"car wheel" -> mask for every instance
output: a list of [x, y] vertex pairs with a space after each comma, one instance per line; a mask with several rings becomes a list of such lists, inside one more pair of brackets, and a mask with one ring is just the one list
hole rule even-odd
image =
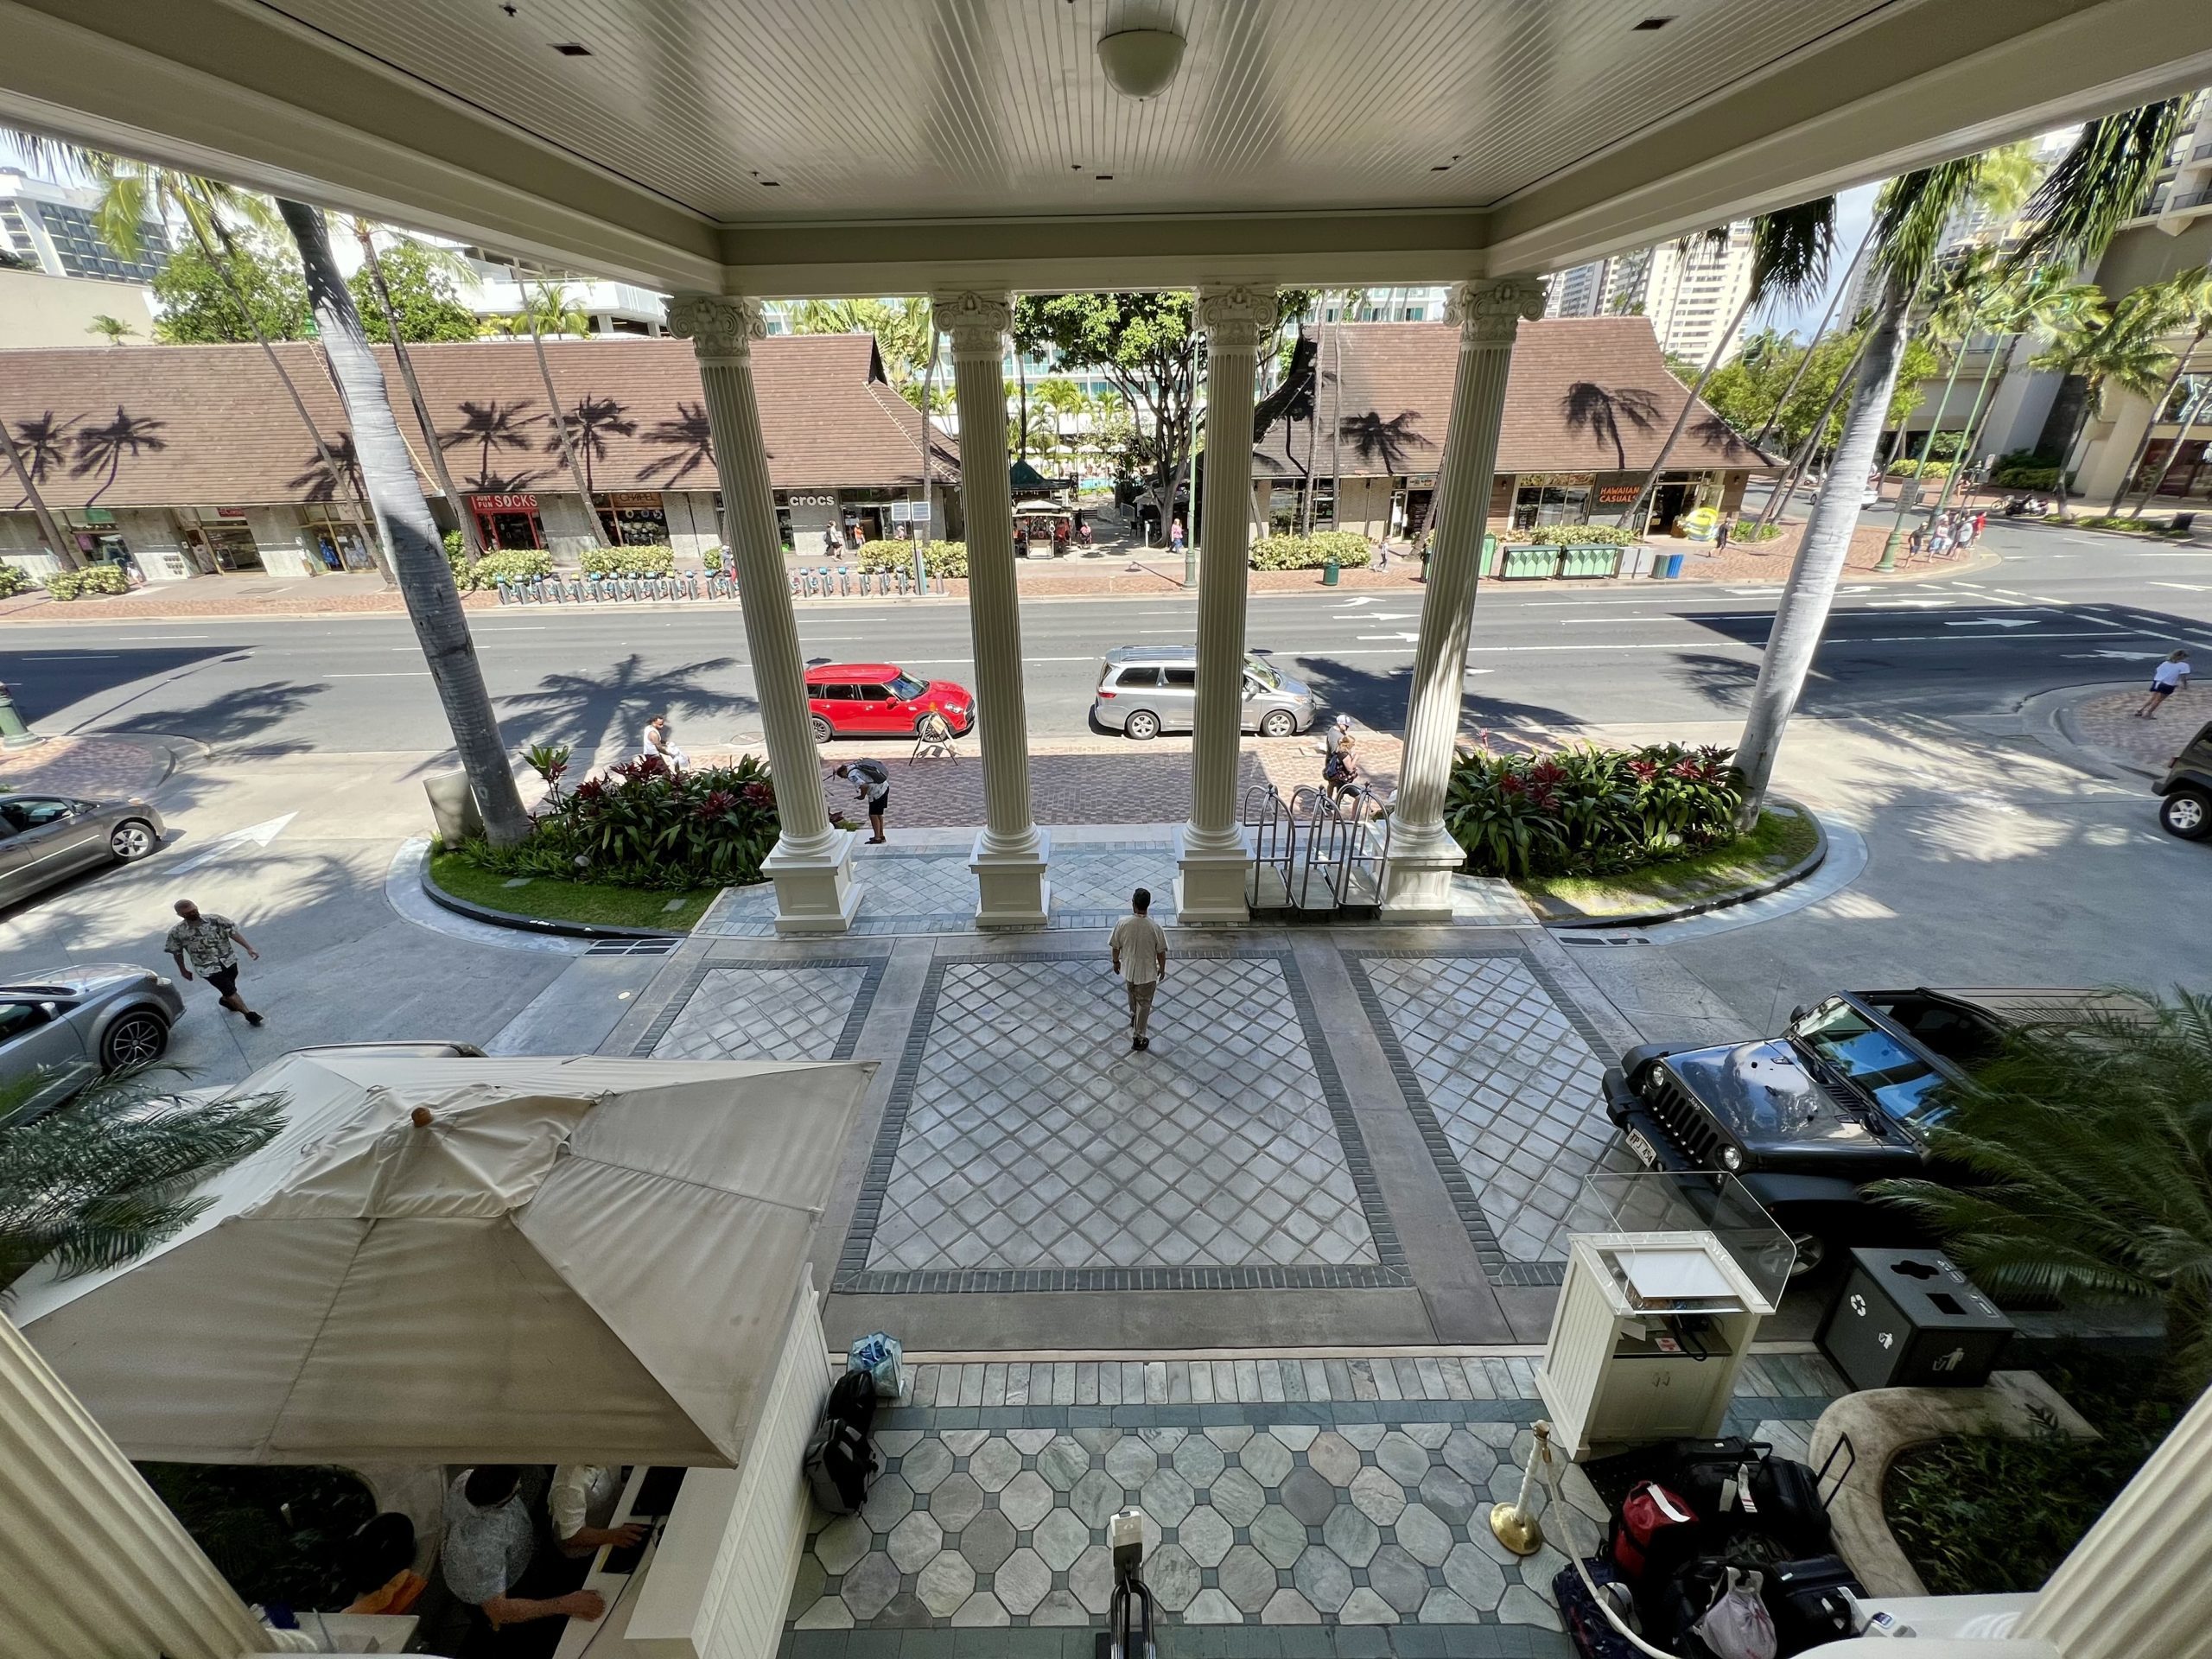
[[110, 838], [111, 849], [119, 861], [128, 862], [144, 857], [156, 848], [159, 841], [150, 824], [145, 821], [133, 819], [125, 821], [116, 828]]
[[1139, 710], [1131, 713], [1126, 719], [1123, 728], [1124, 734], [1129, 738], [1139, 741], [1148, 741], [1156, 737], [1160, 730], [1160, 721], [1156, 715], [1147, 710]]
[[2193, 790], [2182, 789], [2167, 795], [2161, 803], [2159, 816], [2162, 827], [2171, 835], [2187, 840], [2201, 840], [2212, 834], [2212, 798]]
[[832, 728], [827, 720], [818, 715], [810, 715], [810, 724], [812, 735], [817, 745], [826, 744], [831, 741], [834, 735]]
[[143, 1066], [159, 1059], [166, 1050], [169, 1032], [168, 1025], [157, 1013], [142, 1007], [127, 1012], [111, 1023], [101, 1039], [101, 1059], [104, 1071], [110, 1072]]
[[1270, 712], [1262, 718], [1259, 726], [1260, 734], [1270, 738], [1282, 738], [1295, 735], [1297, 724], [1294, 715], [1287, 710], [1275, 710]]
[[1828, 1243], [1819, 1233], [1809, 1231], [1792, 1231], [1789, 1240], [1796, 1254], [1789, 1274], [1792, 1278], [1801, 1278], [1816, 1272], [1825, 1264], [1828, 1255]]

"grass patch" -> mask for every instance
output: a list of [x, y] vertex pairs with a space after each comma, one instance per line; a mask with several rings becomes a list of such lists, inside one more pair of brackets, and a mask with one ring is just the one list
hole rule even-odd
[[1801, 861], [1817, 844], [1817, 830], [1811, 818], [1800, 813], [1764, 810], [1754, 830], [1727, 845], [1680, 859], [1651, 864], [1617, 874], [1535, 876], [1514, 883], [1542, 916], [1555, 919], [1585, 917], [1622, 917], [1718, 899], [1772, 879]]
[[[433, 849], [428, 871], [432, 883], [454, 897], [486, 907], [548, 920], [649, 929], [675, 933], [690, 931], [719, 890], [708, 887], [680, 893], [537, 877], [518, 887], [505, 885], [511, 878], [475, 867], [459, 854]], [[680, 899], [680, 908], [670, 911], [668, 905]]]

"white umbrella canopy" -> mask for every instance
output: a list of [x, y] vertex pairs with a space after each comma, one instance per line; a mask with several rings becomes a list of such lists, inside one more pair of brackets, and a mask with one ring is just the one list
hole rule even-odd
[[62, 1281], [35, 1274], [18, 1284], [13, 1319], [111, 1435], [135, 1459], [241, 1463], [558, 1461], [727, 1465], [739, 1459], [776, 1363], [822, 1207], [875, 1065], [424, 1057], [368, 1049], [294, 1052], [237, 1087], [288, 1097], [285, 1127], [270, 1145], [200, 1188], [215, 1203], [188, 1230], [129, 1267]]

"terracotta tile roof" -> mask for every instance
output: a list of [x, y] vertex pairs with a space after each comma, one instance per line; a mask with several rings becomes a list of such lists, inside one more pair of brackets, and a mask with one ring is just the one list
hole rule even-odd
[[[1629, 316], [1540, 321], [1522, 324], [1514, 350], [1497, 467], [1498, 473], [1649, 471], [1688, 395], [1668, 372], [1649, 319]], [[1319, 383], [1315, 421], [1279, 419], [1254, 451], [1256, 475], [1304, 476], [1311, 440], [1315, 475], [1331, 472], [1331, 434], [1338, 435], [1341, 472], [1347, 476], [1433, 474], [1440, 462], [1458, 356], [1459, 329], [1447, 322], [1323, 324], [1318, 333]], [[1773, 467], [1777, 464], [1737, 436], [1701, 402], [1669, 457], [1668, 470]]]
[[[60, 436], [45, 448], [39, 487], [53, 507], [263, 505], [327, 499], [328, 491], [310, 439], [258, 346], [219, 345], [0, 351], [0, 411], [27, 449], [49, 423]], [[881, 380], [868, 335], [772, 336], [753, 345], [754, 378], [776, 488], [901, 487], [918, 481], [920, 416]], [[547, 359], [592, 488], [602, 491], [717, 488], [696, 363], [688, 340], [627, 338], [546, 342]], [[526, 340], [413, 345], [409, 350], [459, 489], [572, 491], [532, 347]], [[315, 346], [291, 341], [276, 347], [327, 442], [340, 447], [347, 434], [336, 394]], [[378, 348], [399, 426], [422, 467], [427, 447], [387, 348]], [[957, 442], [934, 427], [932, 478], [957, 479]], [[14, 508], [21, 489], [0, 477], [0, 508]]]

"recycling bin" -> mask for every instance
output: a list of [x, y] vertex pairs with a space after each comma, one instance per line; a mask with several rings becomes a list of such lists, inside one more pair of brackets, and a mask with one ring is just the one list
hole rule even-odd
[[1820, 1345], [1857, 1389], [1910, 1386], [1967, 1388], [1983, 1385], [2010, 1340], [2015, 1326], [1948, 1258], [1936, 1251], [1888, 1249], [1853, 1249], [1850, 1273], [1820, 1335]]
[[1685, 552], [1677, 550], [1667, 552], [1658, 556], [1663, 561], [1663, 569], [1659, 573], [1666, 579], [1678, 579], [1681, 575], [1685, 558]]

